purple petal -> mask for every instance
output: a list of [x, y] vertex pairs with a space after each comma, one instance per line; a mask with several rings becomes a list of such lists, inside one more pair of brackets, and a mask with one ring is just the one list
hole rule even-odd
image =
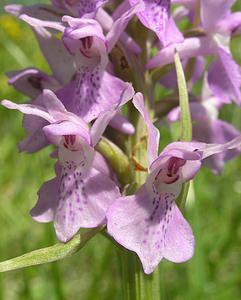
[[[171, 182], [162, 185], [163, 189], [167, 189], [169, 184], [171, 189], [172, 187], [170, 183], [175, 182], [179, 183], [181, 185], [195, 177], [196, 173], [197, 174], [201, 167], [201, 160], [193, 160], [189, 159], [191, 160], [185, 160], [184, 164], [180, 169], [176, 176], [164, 177], [163, 181], [164, 180], [169, 181]], [[147, 180], [148, 184], [153, 181], [155, 177], [159, 174], [162, 169], [164, 175], [165, 171], [165, 164], [171, 159], [180, 159], [177, 155], [179, 154], [174, 152], [169, 154], [171, 155], [167, 157], [159, 157], [152, 166], [151, 174], [150, 175]], [[159, 183], [160, 187], [162, 186]]]
[[82, 177], [81, 172], [78, 166], [68, 165], [63, 170], [61, 177], [59, 203], [56, 211], [54, 223], [55, 229], [59, 240], [66, 242], [81, 228], [90, 228], [99, 226], [105, 222], [106, 212], [112, 201], [120, 196], [117, 186], [106, 176], [93, 168], [86, 177]]
[[[101, 24], [102, 28], [106, 31], [110, 31], [114, 23], [113, 18], [113, 14], [112, 17], [104, 10], [100, 8], [96, 16], [97, 21]], [[141, 51], [141, 49], [139, 45], [135, 42], [131, 36], [130, 36], [125, 32], [123, 32], [120, 36], [120, 40], [124, 45], [127, 49], [136, 54], [139, 54]]]
[[112, 15], [113, 20], [116, 20], [120, 18], [126, 11], [130, 9], [131, 6], [130, 5], [129, 0], [125, 0], [123, 1], [119, 4], [118, 5], [113, 12]]
[[180, 159], [182, 161], [186, 162], [181, 166], [180, 170], [177, 174], [177, 179], [179, 183], [185, 182], [193, 178], [199, 170], [201, 166], [202, 152], [197, 150], [201, 149], [199, 148], [204, 148], [206, 144], [202, 143], [194, 142], [175, 142], [170, 144], [166, 147], [164, 149], [156, 160], [152, 164], [150, 167], [151, 175], [150, 173], [148, 181], [153, 181], [156, 176], [160, 173], [160, 170], [165, 173], [166, 165], [170, 158]]
[[43, 89], [47, 88], [52, 90], [56, 90], [60, 88], [60, 86], [57, 80], [52, 76], [50, 76], [37, 69], [32, 68], [28, 68], [26, 69], [7, 73], [7, 76], [10, 78], [8, 82], [9, 84], [14, 86], [14, 88], [28, 96], [32, 98], [36, 97], [41, 93]]
[[209, 68], [208, 77], [208, 81], [210, 88], [215, 96], [219, 98], [224, 103], [229, 103], [233, 100], [241, 107], [241, 94], [240, 90], [241, 82], [241, 71], [240, 67], [236, 64], [231, 55], [227, 52], [220, 48], [218, 50], [219, 57], [211, 64]]
[[153, 161], [157, 158], [158, 154], [159, 141], [160, 135], [158, 130], [153, 124], [145, 107], [144, 102], [143, 95], [140, 93], [138, 93], [134, 96], [133, 103], [136, 108], [141, 114], [146, 124], [148, 132], [148, 144], [147, 155], [149, 166], [150, 166]]
[[128, 10], [119, 17], [114, 23], [111, 29], [108, 33], [106, 37], [107, 43], [108, 52], [109, 54], [117, 42], [120, 36], [123, 32], [128, 24], [128, 23], [133, 16], [144, 9], [144, 6], [142, 1], [139, 1]]
[[174, 61], [174, 57], [175, 49], [177, 50], [179, 54], [182, 59], [185, 59], [198, 56], [203, 56], [211, 54], [216, 53], [217, 49], [216, 45], [213, 40], [208, 37], [195, 37], [193, 38], [186, 38], [183, 43], [179, 43], [177, 44], [171, 45], [161, 50], [155, 57], [151, 58], [147, 64], [147, 69], [149, 69], [157, 67], [161, 67]]
[[[221, 120], [211, 118], [207, 109], [202, 104], [198, 103], [190, 103], [191, 111], [193, 122], [193, 140], [196, 141], [206, 143], [206, 146], [209, 147], [207, 144], [224, 144], [239, 136], [240, 132], [236, 130], [233, 126]], [[241, 153], [238, 148], [232, 150], [226, 151], [221, 145], [221, 153], [215, 154], [208, 158], [204, 159], [203, 163], [209, 167], [215, 174], [219, 174], [222, 170], [226, 161], [232, 159]], [[174, 121], [179, 120], [180, 108], [173, 110], [173, 111], [168, 120]], [[194, 145], [199, 149], [205, 146], [203, 143], [202, 145]]]
[[168, 260], [173, 262], [178, 263], [184, 262], [188, 260], [193, 257], [194, 251], [194, 246], [195, 242], [191, 227], [185, 219], [180, 211], [176, 205], [173, 205], [170, 214], [170, 220], [166, 230], [165, 239], [165, 246], [163, 250], [163, 256]]
[[50, 142], [57, 145], [58, 146], [63, 135], [64, 136], [70, 135], [77, 136], [78, 136], [84, 139], [86, 143], [90, 144], [90, 136], [88, 131], [80, 125], [79, 124], [68, 121], [63, 121], [60, 123], [56, 123], [48, 125], [43, 128], [43, 130], [46, 136]]
[[30, 16], [25, 14], [21, 14], [19, 17], [19, 18], [27, 23], [31, 26], [34, 27], [45, 27], [57, 30], [61, 32], [63, 32], [65, 28], [65, 27], [61, 22], [61, 20], [55, 21], [41, 20], [37, 18], [30, 17]]
[[216, 30], [217, 28], [218, 22], [222, 20], [224, 18], [230, 13], [230, 9], [231, 7], [235, 2], [235, 0], [217, 0], [213, 1], [207, 0], [202, 0], [201, 11], [201, 16], [202, 24], [206, 32], [212, 32]]
[[40, 27], [33, 27], [42, 52], [46, 59], [54, 75], [58, 80], [63, 85], [69, 82], [72, 78], [75, 73], [74, 63], [72, 56], [68, 52], [62, 42], [62, 41], [56, 38], [48, 31], [44, 28]]
[[67, 111], [62, 103], [58, 98], [52, 91], [48, 90], [44, 90], [43, 92], [43, 96], [42, 97], [43, 103], [50, 115], [54, 117], [55, 120], [60, 122], [65, 121], [69, 121], [79, 126], [79, 128], [82, 128], [82, 131], [88, 132], [88, 126], [84, 121], [74, 114], [70, 112]]
[[[103, 34], [102, 28], [98, 22], [92, 19], [85, 19], [74, 18], [69, 16], [65, 16], [61, 19], [65, 22], [70, 26], [66, 28], [63, 37], [63, 41], [66, 47], [70, 52], [73, 56], [74, 55], [78, 52], [79, 52], [83, 45], [82, 43], [82, 39], [89, 37], [93, 37], [96, 39], [92, 42], [97, 44], [95, 46], [98, 48], [99, 43], [105, 44], [105, 37]], [[91, 48], [95, 45], [91, 45], [90, 47], [90, 51], [91, 53]]]
[[50, 90], [45, 89], [43, 92], [42, 100], [44, 105], [50, 114], [51, 115], [57, 120], [59, 119], [59, 118], [58, 114], [61, 113], [65, 114], [67, 112], [63, 104], [62, 103], [52, 91]]
[[203, 155], [202, 154], [202, 159], [204, 159], [214, 154], [220, 153], [225, 151], [230, 150], [236, 149], [240, 150], [241, 144], [241, 135], [239, 135], [239, 136], [224, 144], [208, 144], [203, 147], [202, 149], [202, 147], [198, 150], [202, 151]]
[[241, 27], [241, 14], [240, 12], [236, 12], [229, 15], [224, 19], [219, 22], [218, 26], [219, 31], [223, 32], [224, 33], [228, 33], [230, 36], [233, 32], [235, 35], [237, 30], [238, 31]]
[[[126, 87], [126, 83], [120, 79], [112, 75], [107, 72], [103, 72], [98, 66], [92, 71], [86, 68], [79, 72], [78, 76], [75, 82], [70, 83], [70, 85], [75, 86], [75, 92], [71, 100], [71, 97], [67, 98], [64, 102], [68, 109], [76, 114], [88, 123], [89, 122], [98, 117], [100, 113], [110, 110], [114, 107], [117, 106], [120, 101], [122, 94]], [[69, 103], [66, 103], [66, 100], [69, 100]]]
[[[226, 123], [225, 121], [219, 120], [214, 120], [216, 121], [212, 121], [212, 123], [209, 129], [209, 134], [208, 136], [209, 140], [205, 140], [205, 142], [215, 143], [219, 144], [223, 144], [228, 142], [237, 137], [240, 135], [240, 132], [234, 128], [231, 124]], [[237, 148], [232, 150], [222, 152], [218, 154], [211, 156], [204, 160], [204, 164], [211, 168], [214, 173], [219, 174], [220, 174], [225, 164], [225, 162], [234, 158], [240, 154], [240, 149]]]
[[174, 142], [172, 143], [171, 143], [165, 147], [159, 156], [159, 157], [172, 156], [173, 156], [187, 160], [197, 160], [201, 159], [201, 157], [200, 153], [195, 150], [205, 145], [203, 144], [205, 143], [189, 142]]
[[125, 134], [131, 135], [135, 133], [135, 129], [133, 125], [129, 122], [127, 118], [119, 113], [118, 113], [110, 120], [109, 125], [110, 126]]
[[[170, 257], [171, 260], [182, 261], [189, 259], [193, 252], [193, 238], [192, 233], [187, 223], [176, 214], [175, 196], [172, 192], [154, 193], [147, 192], [144, 186], [134, 195], [117, 199], [109, 209], [107, 215], [107, 228], [110, 235], [119, 243], [128, 249], [136, 252], [141, 260], [145, 274], [151, 274], [165, 255], [168, 259], [169, 257], [171, 248], [175, 257]], [[170, 236], [173, 236], [174, 240], [170, 242]], [[181, 240], [184, 244], [180, 247]], [[177, 226], [173, 229], [174, 225]], [[185, 230], [185, 235], [183, 234]]]
[[35, 99], [32, 104], [17, 104], [7, 100], [2, 101], [2, 105], [10, 109], [16, 109], [25, 114], [23, 118], [23, 126], [27, 132], [27, 137], [19, 143], [19, 147], [20, 151], [25, 151], [30, 153], [35, 152], [41, 149], [46, 146], [48, 142], [42, 130], [43, 127], [50, 123], [54, 122], [54, 118], [49, 114], [43, 106], [42, 95], [41, 95]]
[[[145, 8], [143, 11], [137, 13], [138, 17], [143, 24], [145, 26], [155, 32], [162, 43], [165, 46], [169, 45], [170, 43], [183, 41], [183, 37], [181, 33], [176, 26], [174, 21], [170, 16], [170, 0], [152, 1], [144, 0]], [[132, 6], [139, 2], [136, 0], [128, 0]]]
[[35, 105], [27, 104], [17, 104], [8, 100], [4, 100], [0, 103], [4, 106], [10, 109], [14, 109], [18, 110], [23, 113], [26, 114], [37, 116], [38, 116], [46, 120], [50, 123], [54, 122], [55, 120], [43, 107]]
[[180, 108], [179, 106], [173, 109], [168, 113], [167, 118], [169, 122], [175, 122], [179, 120], [180, 116]]
[[165, 30], [162, 35], [159, 33], [158, 35], [160, 40], [161, 40], [164, 47], [168, 46], [169, 44], [176, 43], [180, 43], [184, 41], [184, 39], [183, 35], [179, 30], [175, 23], [174, 19], [171, 17], [170, 16], [166, 24]]
[[92, 127], [91, 128], [91, 133], [92, 145], [95, 146], [98, 142], [105, 130], [110, 121], [114, 116], [117, 112], [118, 108], [120, 107], [133, 98], [134, 94], [134, 90], [131, 84], [125, 84], [125, 89], [123, 89], [121, 94], [117, 103], [108, 109], [106, 109], [106, 112], [102, 112], [94, 123]]
[[44, 183], [38, 193], [39, 197], [37, 202], [35, 206], [33, 207], [31, 211], [31, 215], [33, 218], [35, 220], [42, 223], [53, 221], [56, 208], [57, 208], [58, 202], [58, 194], [59, 178], [57, 177], [53, 179]]
[[[23, 116], [23, 128], [26, 130], [27, 134], [26, 138], [21, 141], [20, 142], [18, 146], [20, 151], [24, 151], [30, 153], [36, 152], [37, 151], [43, 148], [49, 144], [48, 140], [46, 138], [42, 129], [42, 128], [48, 124], [48, 122], [44, 119], [40, 117], [35, 115], [30, 115], [28, 114]], [[32, 101], [32, 105], [36, 105], [41, 107], [44, 108], [44, 107], [42, 99], [42, 95], [41, 95]]]
[[42, 130], [42, 128], [48, 124], [48, 122], [41, 118], [31, 115], [24, 115], [23, 120], [23, 126], [27, 132], [27, 137], [21, 141], [20, 142], [18, 146], [20, 151], [28, 152], [29, 153], [33, 153], [40, 150], [49, 144], [47, 139]]
[[98, 10], [101, 6], [108, 2], [108, 0], [83, 0], [79, 1], [79, 17], [85, 16], [84, 17], [94, 18], [95, 17]]

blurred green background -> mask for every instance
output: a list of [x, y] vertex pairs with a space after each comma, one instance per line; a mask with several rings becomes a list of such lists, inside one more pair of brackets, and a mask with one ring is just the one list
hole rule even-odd
[[[187, 300], [200, 299], [222, 300], [231, 299], [241, 299], [241, 157], [227, 164], [222, 176], [216, 177], [208, 169], [203, 169], [196, 178], [194, 184], [195, 202], [192, 195], [186, 211], [186, 215], [193, 229], [196, 239], [196, 246], [195, 255], [189, 263], [177, 265], [164, 261], [160, 264], [160, 285], [163, 299]], [[0, 261], [4, 260], [38, 248], [54, 244], [56, 240], [51, 224], [38, 224], [31, 219], [29, 211], [36, 201], [36, 193], [43, 182], [53, 177], [53, 161], [48, 157], [51, 151], [49, 148], [33, 155], [19, 154], [16, 145], [19, 140], [25, 135], [21, 127], [21, 114], [0, 107], [0, 246]], [[121, 287], [117, 251], [105, 237], [97, 236], [87, 244], [85, 248], [75, 255], [61, 262], [0, 274], [0, 300], [41, 299], [72, 300], [76, 299], [91, 300], [121, 300]], [[7, 71], [33, 66], [48, 71], [48, 67], [42, 56], [32, 33], [28, 26], [3, 12], [3, 5], [10, 2], [1, 0], [0, 24], [0, 99], [6, 98], [19, 102], [27, 101], [23, 96], [7, 85], [7, 79], [5, 75]], [[240, 108], [232, 106], [223, 110], [222, 116], [241, 130], [241, 113]], [[241, 62], [241, 41], [236, 38], [232, 43], [232, 50], [237, 61]], [[18, 1], [22, 4], [33, 4], [39, 1]]]

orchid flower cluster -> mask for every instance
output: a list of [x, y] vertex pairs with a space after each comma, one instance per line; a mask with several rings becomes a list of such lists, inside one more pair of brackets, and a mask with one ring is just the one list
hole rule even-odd
[[[233, 102], [241, 107], [241, 72], [230, 51], [230, 41], [232, 37], [241, 33], [241, 13], [230, 11], [235, 0], [172, 0], [129, 0], [119, 1], [97, 0], [52, 0], [52, 4], [38, 4], [30, 6], [15, 4], [6, 6], [5, 10], [30, 25], [35, 35], [41, 50], [51, 69], [51, 75], [33, 67], [8, 73], [9, 84], [31, 99], [27, 104], [17, 104], [8, 100], [1, 101], [3, 106], [24, 113], [23, 124], [28, 136], [18, 144], [20, 151], [33, 153], [51, 145], [55, 146], [50, 159], [56, 159], [55, 177], [41, 186], [36, 204], [31, 211], [32, 218], [39, 222], [53, 222], [57, 237], [60, 242], [67, 243], [81, 228], [94, 228], [102, 226], [108, 235], [121, 246], [137, 254], [147, 275], [152, 273], [163, 258], [176, 263], [188, 261], [194, 254], [194, 236], [176, 201], [181, 194], [184, 185], [196, 175], [204, 163], [216, 174], [220, 174], [227, 161], [240, 154], [241, 133], [230, 124], [218, 118], [220, 108]], [[159, 132], [160, 120], [165, 119], [167, 123], [178, 122], [183, 118], [182, 108], [178, 104], [177, 82], [174, 64], [175, 53], [179, 53], [186, 75], [193, 129], [192, 141], [182, 140], [169, 143], [159, 154]], [[101, 143], [104, 141], [118, 150], [117, 163], [121, 166], [127, 158], [124, 173], [120, 174], [107, 151], [101, 151]], [[159, 99], [156, 90], [161, 89], [167, 92], [163, 99]], [[194, 92], [193, 87], [197, 84], [202, 87], [201, 95]], [[180, 28], [181, 21], [188, 25], [182, 33]], [[138, 176], [144, 178], [138, 182]]]

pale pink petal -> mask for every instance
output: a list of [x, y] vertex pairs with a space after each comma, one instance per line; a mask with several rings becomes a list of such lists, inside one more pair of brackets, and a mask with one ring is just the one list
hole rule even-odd
[[184, 59], [199, 56], [208, 55], [216, 53], [217, 46], [216, 45], [213, 40], [208, 37], [194, 37], [192, 38], [186, 38], [183, 43], [173, 44], [159, 51], [159, 53], [154, 57], [149, 60], [147, 64], [147, 69], [149, 69], [157, 67], [161, 67], [170, 63], [174, 62], [174, 57], [175, 49], [177, 50], [181, 58]]
[[86, 143], [90, 144], [90, 139], [89, 132], [77, 123], [75, 123], [68, 121], [63, 121], [59, 123], [54, 123], [43, 127], [43, 130], [46, 136], [50, 142], [54, 144], [59, 145], [59, 141], [61, 137], [67, 135], [71, 135], [78, 136], [84, 139]]
[[133, 125], [129, 122], [127, 118], [119, 113], [118, 113], [110, 120], [109, 125], [109, 126], [116, 129], [121, 132], [125, 134], [131, 135], [135, 133], [135, 129]]
[[140, 1], [134, 5], [117, 19], [114, 23], [111, 29], [108, 33], [106, 37], [107, 43], [108, 52], [109, 54], [117, 42], [120, 36], [123, 32], [128, 24], [128, 23], [135, 14], [144, 9], [144, 6], [142, 1]]
[[[117, 199], [110, 207], [107, 214], [107, 225], [108, 233], [119, 243], [128, 249], [137, 253], [142, 263], [145, 273], [149, 274], [154, 271], [163, 257], [168, 255], [171, 248], [176, 254], [176, 260], [184, 261], [190, 258], [193, 251], [193, 238], [191, 230], [187, 230], [184, 236], [183, 229], [184, 221], [177, 217], [176, 211], [175, 198], [181, 186], [172, 188], [173, 192], [163, 190], [162, 193], [147, 191], [144, 186], [134, 195]], [[170, 241], [170, 235], [172, 233], [176, 241]], [[180, 247], [180, 238], [181, 233], [183, 245]], [[176, 225], [175, 232], [172, 232], [174, 223]], [[169, 258], [174, 260], [174, 256]]]
[[238, 64], [237, 65], [230, 53], [227, 52], [220, 48], [218, 50], [218, 58], [213, 62], [209, 68], [208, 75], [208, 80], [209, 86], [215, 96], [219, 98], [224, 103], [229, 103], [232, 101], [236, 102], [241, 107], [241, 94], [240, 90], [241, 84], [241, 70]]
[[57, 177], [53, 179], [44, 183], [40, 189], [38, 193], [39, 198], [36, 204], [32, 209], [31, 211], [31, 215], [33, 218], [35, 220], [42, 223], [53, 221], [56, 208], [57, 208], [58, 202], [58, 194], [59, 178]]
[[74, 65], [73, 57], [69, 53], [63, 44], [61, 40], [53, 36], [49, 31], [44, 28], [40, 27], [34, 27], [34, 31], [40, 47], [42, 52], [48, 63], [54, 75], [59, 81], [63, 85], [68, 83], [72, 78], [76, 71]]
[[50, 123], [54, 122], [55, 120], [43, 107], [35, 105], [27, 104], [17, 104], [8, 100], [4, 100], [0, 103], [4, 106], [10, 109], [14, 109], [18, 110], [23, 113], [26, 114], [37, 116], [38, 116], [46, 120]]
[[239, 135], [239, 136], [224, 144], [208, 144], [204, 147], [199, 149], [203, 153], [202, 155], [202, 159], [204, 159], [214, 154], [220, 153], [224, 151], [236, 149], [240, 150], [241, 144], [241, 135]]
[[[104, 31], [110, 31], [114, 23], [113, 17], [113, 13], [111, 17], [104, 9], [100, 8], [97, 13], [96, 18], [97, 20], [101, 25]], [[124, 32], [120, 35], [120, 39], [119, 39], [126, 48], [132, 52], [136, 54], [138, 54], [142, 51], [141, 50], [140, 46], [136, 43], [132, 37], [125, 32]]]
[[177, 263], [184, 262], [188, 260], [193, 257], [194, 251], [194, 246], [195, 242], [191, 227], [185, 219], [180, 211], [176, 205], [172, 205], [172, 210], [170, 214], [170, 220], [166, 230], [165, 238], [164, 242], [163, 257], [170, 261]]
[[95, 146], [98, 142], [105, 130], [110, 121], [115, 115], [120, 107], [133, 98], [134, 94], [134, 90], [131, 84], [126, 83], [125, 85], [125, 89], [123, 90], [117, 103], [104, 112], [101, 113], [94, 123], [91, 128], [91, 133], [92, 145]]
[[[143, 25], [152, 30], [156, 33], [158, 37], [164, 46], [168, 46], [170, 43], [179, 42], [183, 41], [183, 37], [181, 33], [176, 26], [175, 23], [170, 15], [170, 5], [171, 7], [170, 0], [153, 1], [144, 0], [144, 9], [136, 14], [138, 17], [143, 24]], [[136, 0], [129, 0], [131, 6], [135, 5], [140, 1]]]
[[60, 88], [60, 86], [58, 82], [53, 76], [49, 76], [49, 75], [37, 69], [33, 68], [28, 68], [20, 71], [16, 71], [8, 72], [7, 75], [10, 78], [8, 82], [9, 84], [14, 86], [14, 88], [28, 96], [32, 98], [36, 97], [41, 93], [43, 89], [47, 88], [55, 91], [56, 90]]
[[88, 175], [82, 178], [80, 167], [70, 164], [63, 168], [60, 187], [59, 204], [56, 211], [54, 222], [55, 229], [58, 237], [61, 241], [65, 242], [72, 238], [73, 235], [81, 228], [90, 228], [98, 226], [105, 223], [106, 219], [106, 211], [113, 201], [121, 195], [115, 183], [102, 173], [92, 168]]
[[65, 27], [61, 22], [61, 20], [57, 21], [39, 20], [41, 19], [31, 17], [25, 14], [22, 14], [18, 17], [22, 20], [29, 24], [30, 26], [35, 27], [45, 27], [57, 30], [61, 32], [63, 32], [65, 28]]
[[202, 24], [206, 32], [212, 32], [216, 30], [218, 25], [219, 20], [220, 21], [230, 13], [230, 9], [231, 7], [235, 2], [235, 0], [213, 0], [215, 1], [209, 0], [202, 0], [201, 9], [201, 16]]

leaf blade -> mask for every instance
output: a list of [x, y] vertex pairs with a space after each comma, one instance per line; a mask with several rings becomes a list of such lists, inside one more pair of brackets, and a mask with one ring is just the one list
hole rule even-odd
[[192, 123], [188, 96], [187, 87], [184, 73], [178, 52], [176, 51], [174, 55], [174, 59], [177, 76], [178, 89], [179, 93], [180, 116], [181, 132], [180, 140], [184, 141], [191, 141], [192, 139]]
[[4, 272], [8, 271], [15, 270], [31, 266], [44, 264], [60, 260], [70, 256], [78, 251], [95, 235], [104, 227], [99, 227], [94, 229], [86, 231], [85, 233], [76, 235], [68, 242], [64, 244], [62, 243], [58, 243], [52, 246], [35, 250], [17, 257], [4, 261], [0, 263], [0, 272]]

